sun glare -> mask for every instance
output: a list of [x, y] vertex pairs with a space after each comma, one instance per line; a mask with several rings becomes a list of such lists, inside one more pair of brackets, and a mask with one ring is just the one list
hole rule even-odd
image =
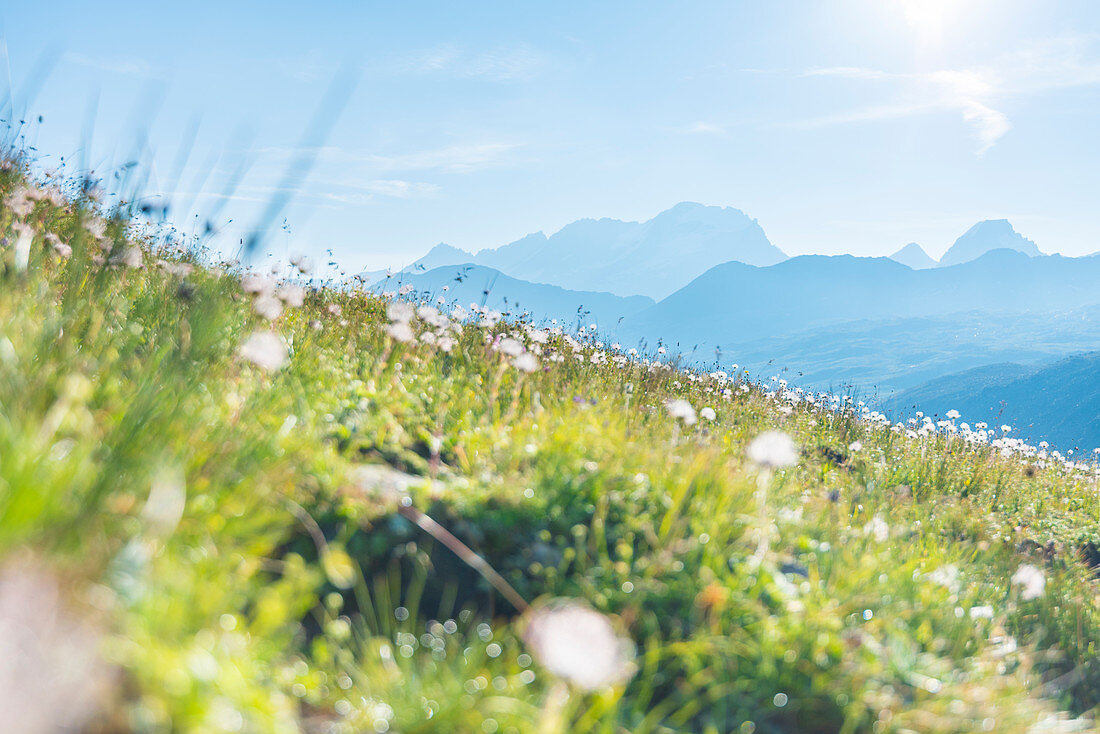
[[972, 3], [967, 0], [899, 0], [900, 5], [906, 22], [922, 40], [930, 41], [938, 39], [952, 25], [960, 21]]

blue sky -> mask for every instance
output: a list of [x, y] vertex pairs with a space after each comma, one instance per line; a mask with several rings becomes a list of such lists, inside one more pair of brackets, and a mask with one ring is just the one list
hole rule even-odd
[[[848, 0], [789, 2], [358, 2], [352, 3], [198, 2], [183, 5], [65, 2], [4, 4], [0, 18], [17, 110], [45, 118], [27, 127], [27, 140], [52, 157], [86, 158], [102, 172], [137, 155], [152, 174], [149, 192], [175, 190], [175, 201], [210, 213], [227, 179], [244, 164], [248, 172], [217, 213], [227, 224], [223, 242], [233, 241], [277, 188], [324, 93], [343, 68], [359, 79], [317, 155], [313, 171], [286, 212], [289, 228], [269, 240], [274, 253], [332, 251], [349, 270], [405, 264], [440, 240], [468, 249], [498, 246], [540, 229], [549, 233], [582, 216], [645, 219], [682, 200], [734, 206], [757, 218], [773, 242], [789, 253], [886, 254], [914, 240], [936, 257], [979, 219], [1007, 217], [1045, 251], [1076, 255], [1100, 251], [1100, 144], [1100, 4], [1092, 0]], [[33, 70], [45, 59], [53, 69], [41, 83]], [[181, 149], [191, 152], [178, 178]]]

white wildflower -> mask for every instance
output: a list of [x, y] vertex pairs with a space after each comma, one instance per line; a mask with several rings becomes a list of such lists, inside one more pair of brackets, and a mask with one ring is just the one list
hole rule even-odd
[[26, 270], [28, 266], [31, 246], [33, 239], [33, 231], [31, 227], [21, 223], [14, 226], [18, 234], [14, 247], [14, 268], [16, 272], [21, 272]]
[[3, 203], [12, 211], [14, 215], [20, 218], [24, 218], [33, 212], [35, 204], [34, 199], [27, 188], [21, 186], [14, 191]]
[[863, 534], [873, 536], [876, 542], [885, 542], [889, 537], [889, 526], [881, 516], [877, 514], [863, 527]]
[[269, 331], [256, 331], [240, 346], [239, 353], [244, 359], [267, 371], [274, 371], [284, 366], [288, 361], [288, 346], [281, 336]]
[[62, 241], [56, 234], [48, 233], [45, 238], [47, 244], [52, 247], [56, 254], [65, 260], [72, 255], [72, 247]]
[[1046, 579], [1044, 572], [1037, 567], [1029, 564], [1025, 564], [1020, 566], [1012, 577], [1011, 584], [1021, 586], [1021, 598], [1026, 601], [1042, 597], [1045, 591]]
[[243, 292], [253, 295], [267, 295], [273, 293], [275, 288], [275, 281], [268, 277], [254, 274], [245, 275], [241, 280], [241, 285]]
[[299, 285], [293, 284], [285, 284], [277, 292], [277, 297], [290, 307], [298, 308], [303, 306], [305, 297], [305, 289]]
[[267, 293], [256, 298], [253, 302], [253, 308], [256, 313], [266, 320], [273, 321], [281, 316], [283, 309], [283, 303], [277, 298]]
[[515, 357], [512, 363], [514, 367], [524, 372], [533, 372], [538, 369], [538, 360], [532, 353], [526, 352]]
[[579, 602], [564, 600], [546, 605], [528, 612], [523, 638], [535, 659], [552, 673], [587, 691], [597, 690], [624, 682], [634, 674], [634, 645], [630, 640], [617, 635], [608, 617]]
[[515, 339], [509, 338], [503, 338], [495, 346], [496, 350], [508, 356], [518, 356], [524, 352], [524, 347], [522, 343]]
[[714, 421], [716, 418], [716, 411], [711, 407], [707, 406], [702, 408], [699, 412], [699, 417], [705, 420], [710, 421]]
[[403, 301], [391, 301], [387, 306], [387, 318], [392, 322], [396, 324], [407, 324], [414, 318], [415, 312], [414, 308], [410, 303]]
[[385, 329], [391, 338], [401, 342], [410, 342], [415, 339], [415, 335], [409, 324], [405, 322], [398, 321], [388, 325]]
[[857, 440], [851, 443], [848, 447], [851, 452], [856, 453], [862, 451], [863, 447], [863, 443]]
[[154, 478], [148, 498], [140, 514], [141, 518], [156, 535], [165, 536], [171, 534], [182, 518], [186, 503], [186, 490], [184, 472], [178, 466], [162, 468]]
[[949, 590], [956, 593], [960, 590], [960, 573], [958, 567], [953, 564], [949, 564], [940, 567], [927, 575], [928, 580], [943, 586]]
[[665, 406], [669, 414], [674, 418], [682, 420], [686, 426], [691, 426], [697, 422], [696, 412], [688, 401], [681, 399], [674, 399], [665, 402]]
[[767, 431], [760, 435], [751, 442], [747, 449], [747, 456], [753, 462], [760, 465], [775, 468], [790, 466], [798, 463], [798, 451], [791, 437], [782, 431]]
[[114, 257], [110, 258], [113, 264], [123, 265], [128, 268], [137, 269], [143, 267], [144, 257], [142, 250], [135, 245], [129, 245]]
[[92, 626], [72, 613], [63, 603], [60, 585], [53, 576], [29, 563], [9, 562], [0, 572], [0, 709], [3, 713], [5, 731], [27, 734], [49, 734], [62, 731], [82, 731], [100, 708], [108, 673], [97, 654], [99, 635]]
[[314, 268], [314, 263], [312, 259], [305, 255], [295, 255], [290, 261], [293, 266], [298, 269], [301, 274], [309, 274]]

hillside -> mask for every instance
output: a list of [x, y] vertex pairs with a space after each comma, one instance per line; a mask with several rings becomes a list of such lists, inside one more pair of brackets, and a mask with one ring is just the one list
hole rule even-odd
[[[275, 280], [219, 261], [199, 244], [154, 239], [87, 198], [69, 199], [54, 182], [33, 182], [19, 160], [0, 166], [0, 644], [4, 659], [0, 708], [12, 732], [714, 732], [1092, 732], [1090, 712], [1100, 701], [1100, 601], [1094, 569], [1099, 538], [1093, 464], [1036, 459], [1034, 447], [953, 424], [897, 426], [847, 400], [691, 371], [522, 322], [448, 313], [352, 287], [323, 288], [303, 273]], [[770, 297], [729, 318], [749, 322], [780, 305]]]
[[908, 415], [919, 409], [927, 413], [942, 415], [951, 409], [957, 409], [973, 420], [1015, 426], [1020, 436], [1035, 444], [1045, 441], [1064, 450], [1073, 449], [1090, 451], [1100, 445], [1100, 351], [1072, 356], [1041, 367], [1032, 367], [1016, 364], [997, 364], [946, 376], [903, 392], [886, 405], [898, 415]]
[[723, 352], [723, 359], [732, 360], [760, 377], [781, 374], [799, 386], [821, 390], [850, 386], [865, 397], [888, 398], [936, 378], [1000, 362], [1049, 363], [1093, 347], [1100, 342], [1100, 306], [1094, 305], [1063, 311], [1041, 311], [1018, 313], [993, 310], [956, 313], [939, 316], [859, 320], [741, 343]]
[[611, 294], [577, 291], [524, 281], [507, 276], [491, 268], [467, 263], [432, 269], [426, 272], [398, 273], [370, 285], [371, 291], [396, 295], [404, 288], [408, 296], [434, 302], [439, 305], [468, 307], [472, 304], [516, 316], [526, 313], [535, 321], [556, 320], [574, 327], [594, 324], [610, 328], [623, 319], [653, 305], [653, 300], [643, 296], [620, 297]]

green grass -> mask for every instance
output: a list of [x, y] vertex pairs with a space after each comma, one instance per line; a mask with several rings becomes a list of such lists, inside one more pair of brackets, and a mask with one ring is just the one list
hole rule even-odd
[[[109, 220], [100, 241], [94, 203], [78, 197], [38, 201], [28, 213], [16, 212], [29, 176], [18, 161], [0, 170], [0, 350], [0, 618], [19, 612], [32, 628], [41, 621], [34, 654], [16, 653], [0, 625], [0, 648], [20, 665], [0, 703], [74, 721], [88, 731], [413, 732], [931, 732], [1091, 730], [1091, 712], [1100, 701], [1099, 622], [1095, 573], [1100, 507], [1094, 470], [1014, 455], [940, 434], [914, 439], [848, 411], [786, 401], [756, 386], [625, 359], [589, 340], [575, 347], [560, 334], [538, 346], [522, 322], [449, 329], [454, 348], [392, 338], [386, 300], [355, 289], [315, 288], [270, 324], [255, 313], [237, 271], [213, 264], [207, 252], [144, 241], [121, 216]], [[574, 598], [607, 615], [636, 648], [635, 672], [627, 681], [590, 692], [558, 679], [523, 636], [531, 620], [459, 556], [410, 521], [419, 511], [432, 518], [487, 562], [527, 602]], [[746, 458], [746, 445], [767, 429], [787, 432], [799, 448], [799, 463], [764, 474]], [[250, 334], [269, 328], [286, 340], [289, 362], [268, 372], [239, 356]], [[491, 342], [506, 333], [541, 352], [536, 372], [519, 371]], [[1023, 563], [1040, 567], [1047, 581], [1043, 595], [1027, 600], [1010, 579]], [[664, 408], [670, 398], [715, 408], [717, 418], [687, 425]], [[133, 244], [145, 249], [142, 268], [121, 264], [117, 255]], [[24, 222], [34, 236], [24, 265], [17, 242]], [[59, 256], [47, 234], [72, 247], [71, 257]], [[28, 579], [60, 594], [26, 592]], [[96, 673], [65, 681], [65, 669]], [[77, 712], [65, 701], [95, 700]], [[433, 330], [417, 317], [413, 332]]]

